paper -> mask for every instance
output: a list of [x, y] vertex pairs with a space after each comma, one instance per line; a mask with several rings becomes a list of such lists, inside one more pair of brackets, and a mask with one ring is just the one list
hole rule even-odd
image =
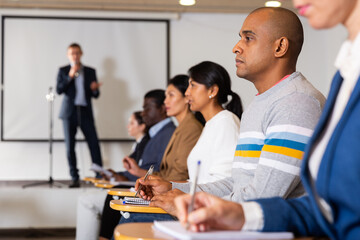
[[112, 172], [109, 171], [98, 165], [94, 163], [93, 163], [90, 169], [90, 170], [95, 171], [95, 172], [104, 174], [108, 177], [112, 177], [113, 173], [112, 175]]
[[126, 204], [144, 205], [147, 205], [147, 207], [150, 203], [150, 201], [142, 199], [143, 198], [131, 197], [126, 197], [123, 199], [123, 203]]
[[177, 221], [154, 221], [154, 228], [159, 230], [178, 239], [190, 240], [193, 239], [226, 239], [230, 240], [237, 239], [245, 239], [249, 240], [256, 239], [293, 239], [294, 237], [293, 233], [289, 232], [263, 232], [241, 231], [242, 230], [236, 231], [223, 230], [221, 231], [197, 232], [188, 231]]

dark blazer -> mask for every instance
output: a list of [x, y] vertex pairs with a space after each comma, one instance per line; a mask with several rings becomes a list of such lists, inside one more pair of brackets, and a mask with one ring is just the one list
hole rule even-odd
[[[57, 85], [56, 90], [58, 94], [64, 94], [64, 96], [59, 116], [62, 119], [69, 119], [75, 112], [75, 107], [74, 102], [76, 94], [75, 81], [68, 76], [71, 66], [67, 65], [68, 66], [60, 67], [57, 78]], [[95, 69], [89, 67], [83, 66], [84, 76], [84, 86], [87, 105], [86, 109], [90, 112], [89, 116], [93, 117], [92, 108], [91, 97], [98, 98], [100, 94], [99, 90], [93, 91], [90, 88], [90, 86], [93, 81], [97, 82], [96, 73]]]
[[145, 147], [150, 139], [149, 135], [147, 134], [145, 134], [139, 143], [137, 143], [135, 148], [133, 152], [128, 156], [131, 158], [132, 158], [138, 163], [142, 156], [144, 151]]
[[[332, 83], [328, 99], [325, 105], [323, 113], [315, 130], [313, 136], [310, 140], [305, 153], [302, 170], [303, 184], [309, 196], [290, 200], [275, 199], [259, 200], [264, 212], [264, 231], [291, 231], [299, 235], [317, 236], [326, 235], [333, 239], [359, 239], [360, 235], [360, 124], [360, 76], [357, 82], [342, 116], [339, 121], [330, 139], [322, 158], [317, 177], [316, 182], [312, 185], [308, 164], [312, 149], [324, 130], [332, 112], [336, 98], [343, 80], [338, 71]], [[315, 199], [315, 195], [319, 196], [327, 202], [331, 209], [333, 222], [329, 221], [323, 216]]]
[[[156, 135], [151, 138], [150, 139], [145, 147], [144, 151], [142, 155], [142, 163], [140, 167], [143, 169], [148, 170], [152, 164], [154, 167], [154, 171], [159, 171], [161, 161], [167, 145], [176, 127], [175, 126], [172, 121], [170, 121], [158, 131]], [[121, 173], [131, 181], [136, 181], [139, 177], [135, 176], [131, 174], [127, 171]]]

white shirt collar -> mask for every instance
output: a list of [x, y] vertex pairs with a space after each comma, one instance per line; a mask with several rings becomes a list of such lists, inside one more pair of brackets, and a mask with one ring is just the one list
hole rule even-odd
[[[339, 70], [341, 75], [347, 83], [344, 84], [351, 84], [355, 85], [356, 82], [358, 78], [360, 71], [360, 33], [358, 33], [358, 34], [354, 41], [352, 43], [350, 40], [346, 40], [342, 45], [339, 52], [335, 62], [335, 67]], [[351, 83], [347, 82], [351, 80]]]

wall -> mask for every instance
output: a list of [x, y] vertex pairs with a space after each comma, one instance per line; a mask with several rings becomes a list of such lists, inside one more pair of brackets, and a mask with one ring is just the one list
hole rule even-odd
[[[241, 97], [245, 106], [249, 103], [256, 92], [252, 84], [242, 79], [238, 79], [235, 74], [235, 66], [234, 55], [231, 51], [234, 45], [239, 40], [238, 33], [246, 15], [240, 14], [207, 14], [185, 13], [178, 18], [176, 14], [123, 13], [105, 12], [72, 12], [29, 10], [2, 10], [2, 13], [39, 14], [50, 16], [89, 16], [112, 17], [133, 16], [142, 18], [146, 17], [171, 18], [171, 75], [186, 72], [189, 67], [203, 60], [210, 60], [220, 63], [229, 71], [233, 81], [233, 88]], [[314, 85], [326, 95], [328, 91], [331, 77], [335, 71], [333, 63], [340, 45], [345, 38], [345, 34], [343, 28], [337, 28], [330, 31], [316, 31], [310, 28], [304, 19], [305, 42], [298, 66], [298, 70], [303, 72]], [[48, 143], [0, 142], [0, 180], [49, 179]], [[105, 166], [121, 170], [121, 158], [130, 151], [131, 143], [100, 143]], [[64, 143], [54, 143], [54, 171], [53, 175], [54, 179], [69, 179]], [[83, 143], [77, 143], [77, 153], [81, 176], [91, 175], [88, 147]]]

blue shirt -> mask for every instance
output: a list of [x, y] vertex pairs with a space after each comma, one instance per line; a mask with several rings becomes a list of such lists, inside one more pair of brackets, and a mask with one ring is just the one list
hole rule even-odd
[[149, 130], [149, 134], [150, 138], [152, 138], [167, 124], [172, 120], [169, 118], [167, 118], [159, 122], [152, 126]]
[[75, 81], [76, 94], [75, 98], [74, 103], [76, 106], [87, 106], [86, 98], [85, 94], [84, 83], [84, 71], [82, 66], [77, 77], [75, 76], [74, 82]]

